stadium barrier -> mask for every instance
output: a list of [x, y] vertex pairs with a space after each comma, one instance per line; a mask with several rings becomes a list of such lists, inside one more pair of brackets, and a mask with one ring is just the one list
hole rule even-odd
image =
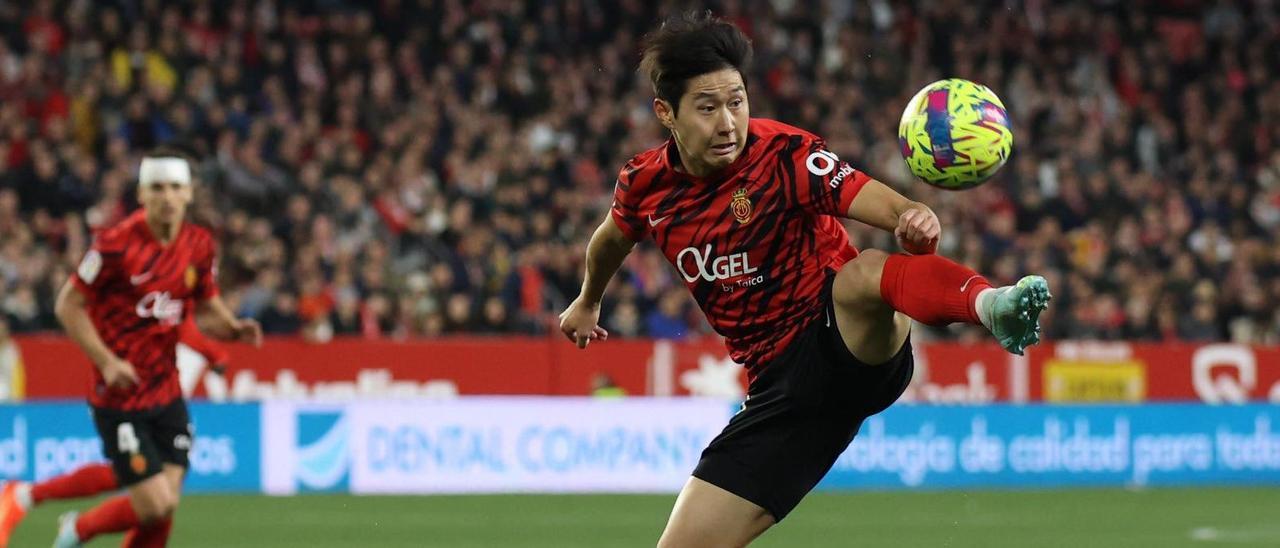
[[447, 401], [359, 401], [336, 405], [275, 401], [263, 403], [263, 435], [272, 442], [264, 450], [264, 489], [271, 494], [336, 490], [364, 494], [399, 493], [604, 492], [676, 492], [687, 479], [706, 444], [724, 427], [732, 412], [723, 400], [695, 398], [592, 399], [588, 398], [478, 397]]
[[1032, 404], [947, 407], [909, 405], [893, 407], [865, 422], [859, 435], [819, 486], [826, 489], [871, 488], [947, 488], [1113, 486], [1170, 486], [1280, 483], [1280, 406], [1265, 404], [1214, 406], [1196, 403], [1156, 403], [1139, 405], [1108, 406]]
[[[43, 402], [0, 405], [0, 479], [41, 480], [58, 475], [88, 463], [104, 460], [101, 443], [86, 404], [82, 402]], [[260, 490], [262, 451], [260, 408], [257, 404], [213, 404], [196, 402], [189, 407], [196, 434], [189, 456], [190, 470], [185, 483], [189, 490], [197, 492], [254, 492]]]
[[[558, 338], [456, 338], [400, 342], [348, 339], [317, 345], [290, 338], [268, 340], [261, 349], [231, 344], [230, 372], [226, 378], [209, 373], [200, 355], [179, 346], [179, 365], [188, 394], [214, 401], [251, 401], [268, 399], [322, 397], [328, 399], [446, 398], [458, 395], [589, 395], [596, 377], [604, 374], [630, 395], [697, 395], [738, 399], [744, 394], [745, 373], [728, 357], [722, 343], [715, 337], [690, 341], [612, 340], [582, 352]], [[904, 400], [954, 404], [986, 404], [1000, 402], [1096, 402], [1199, 401], [1210, 403], [1280, 402], [1280, 348], [1222, 344], [1095, 342], [1058, 342], [1033, 346], [1025, 357], [1011, 355], [993, 344], [915, 343], [916, 374]], [[29, 398], [80, 398], [89, 390], [89, 367], [81, 352], [64, 337], [18, 337], [17, 341], [26, 364], [26, 393]]]
[[[190, 492], [260, 492], [279, 494], [332, 491], [371, 494], [495, 493], [502, 492], [675, 492], [685, 482], [706, 443], [717, 434], [738, 406], [725, 400], [705, 398], [635, 398], [465, 397], [451, 400], [321, 401], [273, 400], [257, 404], [191, 404], [197, 431], [187, 485]], [[928, 404], [899, 404], [865, 422], [858, 437], [820, 485], [819, 489], [867, 489], [1029, 488], [1075, 486], [1280, 485], [1280, 406], [1254, 403], [1228, 406], [1197, 403], [1149, 403], [1140, 405], [997, 404], [959, 407]], [[44, 479], [103, 457], [84, 403], [48, 402], [0, 406], [0, 478]]]

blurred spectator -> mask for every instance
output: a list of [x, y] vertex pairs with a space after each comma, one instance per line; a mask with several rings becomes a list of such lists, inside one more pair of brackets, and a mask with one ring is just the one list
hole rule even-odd
[[480, 321], [476, 330], [481, 333], [498, 334], [508, 333], [512, 331], [514, 326], [509, 316], [506, 305], [502, 299], [498, 297], [489, 297], [484, 300]]
[[329, 321], [335, 335], [340, 336], [357, 335], [361, 332], [359, 302], [354, 295], [345, 295], [339, 298], [329, 317]]
[[646, 316], [645, 323], [648, 335], [655, 338], [670, 339], [682, 339], [688, 336], [690, 329], [687, 319], [686, 302], [681, 289], [670, 289], [661, 296], [656, 307]]
[[454, 293], [448, 297], [445, 308], [444, 329], [446, 333], [464, 333], [476, 331], [479, 325], [475, 319], [473, 299], [470, 295], [463, 293]]
[[385, 293], [377, 292], [369, 296], [361, 313], [361, 333], [365, 338], [397, 337], [403, 335], [402, 330], [396, 326], [391, 301]]
[[[640, 36], [684, 3], [607, 0], [542, 4], [517, 2], [91, 2], [64, 0], [0, 7], [0, 308], [15, 332], [56, 329], [52, 297], [81, 256], [91, 233], [115, 222], [136, 206], [132, 187], [139, 156], [161, 142], [188, 148], [201, 158], [193, 216], [221, 237], [220, 280], [228, 301], [278, 334], [325, 326], [338, 336], [427, 337], [455, 333], [543, 333], [580, 286], [584, 243], [608, 211], [615, 174], [627, 158], [667, 138], [651, 113], [652, 89], [634, 69]], [[727, 6], [755, 41], [757, 63], [747, 76], [753, 116], [777, 118], [821, 134], [844, 159], [935, 208], [944, 223], [943, 252], [1006, 284], [1021, 271], [1043, 272], [1051, 281], [1057, 299], [1043, 321], [1048, 337], [1222, 340], [1280, 344], [1280, 168], [1280, 5], [1263, 1], [1201, 3], [1031, 2], [1010, 9], [1002, 2], [826, 2], [799, 9], [795, 2], [750, 0]], [[908, 180], [893, 132], [904, 103], [921, 85], [951, 75], [992, 85], [1008, 104], [1019, 146], [996, 180], [966, 193], [945, 193]], [[710, 332], [658, 249], [641, 243], [605, 297], [603, 323], [617, 336], [693, 336]], [[894, 249], [888, 234], [849, 224], [854, 245]], [[974, 328], [921, 329], [917, 336], [978, 338]], [[342, 4], [342, 18], [321, 10]]]
[[12, 402], [22, 400], [25, 394], [25, 376], [22, 359], [18, 345], [14, 343], [10, 336], [8, 324], [5, 319], [0, 318], [0, 401]]
[[617, 385], [614, 379], [606, 373], [602, 372], [597, 372], [592, 378], [591, 396], [603, 399], [613, 399], [624, 398], [627, 394], [626, 390]]
[[637, 337], [644, 334], [639, 309], [634, 300], [625, 300], [620, 302], [613, 308], [612, 313], [605, 319], [604, 324], [612, 336], [623, 337]]
[[298, 300], [292, 292], [286, 290], [276, 293], [270, 306], [260, 314], [259, 320], [262, 326], [263, 332], [269, 334], [297, 334], [304, 323], [298, 312]]
[[20, 286], [12, 293], [5, 297], [0, 306], [3, 310], [5, 319], [12, 330], [17, 333], [36, 331], [45, 328], [53, 322], [47, 318], [43, 317], [41, 308], [38, 303], [33, 288], [29, 286]]

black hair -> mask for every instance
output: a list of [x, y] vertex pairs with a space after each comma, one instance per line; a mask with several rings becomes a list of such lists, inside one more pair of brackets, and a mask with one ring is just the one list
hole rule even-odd
[[685, 93], [689, 79], [731, 67], [741, 73], [748, 67], [752, 53], [751, 42], [741, 30], [731, 23], [713, 16], [710, 11], [701, 12], [691, 11], [668, 17], [658, 29], [645, 36], [640, 71], [649, 77], [657, 97], [669, 103], [673, 110], [673, 115], [677, 114], [680, 97]]

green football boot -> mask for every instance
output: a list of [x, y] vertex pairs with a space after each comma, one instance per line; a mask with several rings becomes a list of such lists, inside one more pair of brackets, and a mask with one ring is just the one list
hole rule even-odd
[[1003, 348], [1014, 354], [1023, 355], [1026, 348], [1040, 341], [1040, 328], [1038, 321], [1039, 314], [1046, 309], [1051, 298], [1047, 282], [1043, 277], [1036, 275], [1022, 277], [1015, 285], [992, 289], [997, 293], [984, 299], [984, 304], [987, 308], [986, 314], [991, 320], [990, 330]]

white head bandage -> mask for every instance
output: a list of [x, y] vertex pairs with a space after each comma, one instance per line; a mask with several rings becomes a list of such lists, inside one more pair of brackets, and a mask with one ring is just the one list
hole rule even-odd
[[188, 162], [184, 159], [176, 157], [148, 157], [142, 159], [139, 171], [138, 180], [139, 185], [147, 185], [158, 182], [176, 183], [186, 185], [191, 184], [191, 174]]

